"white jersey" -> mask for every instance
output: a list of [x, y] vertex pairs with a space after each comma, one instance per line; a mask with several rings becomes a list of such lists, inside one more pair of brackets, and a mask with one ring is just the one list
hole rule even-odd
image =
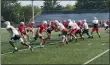
[[104, 25], [105, 27], [108, 26], [106, 22], [104, 22]]
[[71, 29], [76, 29], [76, 27], [74, 23], [73, 22], [69, 22], [68, 26], [71, 26]]
[[77, 27], [75, 28], [79, 30], [81, 28], [76, 24], [78, 23], [74, 23], [74, 25]]
[[51, 28], [51, 22], [48, 23], [48, 28]]
[[61, 31], [66, 28], [64, 26], [62, 23], [61, 24], [60, 22], [58, 27], [60, 30]]
[[87, 23], [84, 23], [83, 26], [84, 29], [89, 29], [89, 27]]
[[95, 24], [99, 24], [99, 21], [96, 19], [97, 20], [93, 20], [92, 23]]
[[19, 35], [19, 33], [13, 26], [9, 25], [6, 27], [7, 31], [11, 34], [11, 37], [14, 37], [15, 35]]
[[92, 21], [93, 25], [94, 28], [98, 28], [99, 24], [99, 21], [96, 19]]

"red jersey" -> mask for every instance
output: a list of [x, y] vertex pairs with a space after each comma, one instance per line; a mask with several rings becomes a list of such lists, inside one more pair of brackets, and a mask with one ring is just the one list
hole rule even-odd
[[41, 29], [37, 32], [41, 33], [48, 28], [43, 24], [40, 24], [38, 27]]
[[81, 29], [83, 26], [83, 21], [79, 22], [78, 21], [78, 25]]
[[33, 28], [34, 28], [34, 24], [32, 23], [28, 25], [28, 27]]
[[18, 27], [18, 31], [19, 30], [21, 34], [26, 33], [26, 25], [24, 24], [25, 25], [21, 25]]
[[64, 21], [66, 22], [63, 22], [63, 25], [66, 27], [64, 28], [68, 28], [68, 22]]
[[58, 26], [56, 24], [52, 22], [51, 24], [51, 28], [54, 29]]
[[58, 28], [59, 25], [56, 23], [54, 23], [55, 28]]

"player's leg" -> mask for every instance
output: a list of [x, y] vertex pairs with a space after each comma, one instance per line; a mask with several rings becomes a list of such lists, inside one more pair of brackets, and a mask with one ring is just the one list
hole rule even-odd
[[68, 39], [67, 30], [65, 33], [65, 39], [67, 45], [68, 43]]
[[22, 45], [27, 46], [32, 52], [33, 50], [32, 46], [31, 46], [25, 42], [24, 43], [23, 37], [22, 39], [19, 35], [18, 38], [20, 41]]
[[43, 36], [39, 36], [40, 40], [40, 47], [44, 47], [44, 45], [43, 45], [45, 42], [45, 38]]
[[68, 43], [67, 34], [67, 30], [65, 29], [63, 29], [61, 35], [62, 33], [62, 41], [60, 43], [61, 46], [65, 44], [64, 43], [65, 41], [67, 45]]
[[14, 42], [14, 37], [12, 37], [9, 42], [10, 44], [14, 49], [13, 53], [16, 51], [18, 51], [18, 48], [14, 45], [13, 40]]
[[29, 42], [28, 41], [26, 33], [21, 33], [21, 37], [23, 38], [25, 42]]
[[29, 28], [29, 33], [33, 34], [32, 35], [33, 38], [34, 36], [34, 28]]
[[108, 26], [103, 27], [105, 28], [105, 32], [108, 28]]
[[95, 30], [95, 28], [92, 28], [91, 35], [92, 39], [93, 37], [93, 33]]
[[82, 32], [82, 34], [83, 36], [86, 32], [85, 28]]
[[98, 33], [99, 38], [101, 38], [98, 27], [96, 30], [97, 35]]
[[45, 39], [51, 39], [51, 30], [49, 29], [47, 29], [48, 37]]
[[80, 29], [75, 33], [78, 33], [80, 35], [81, 39], [85, 40], [83, 39], [85, 38], [83, 38], [81, 30]]
[[75, 35], [77, 31], [77, 29], [74, 29], [71, 34], [74, 39], [75, 39], [75, 43], [77, 40], [77, 36]]
[[27, 34], [25, 34], [28, 41], [30, 41], [31, 40], [29, 34], [25, 33]]
[[32, 32], [32, 37], [34, 37], [34, 27], [31, 32]]
[[89, 33], [89, 29], [86, 29], [85, 32], [87, 36], [88, 34], [88, 38], [90, 38], [91, 37]]
[[38, 35], [37, 30], [34, 36], [34, 40], [37, 40], [38, 39]]

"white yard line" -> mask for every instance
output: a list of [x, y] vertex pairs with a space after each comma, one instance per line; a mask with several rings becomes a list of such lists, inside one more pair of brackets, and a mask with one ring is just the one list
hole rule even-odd
[[97, 58], [101, 56], [109, 51], [109, 49], [106, 50], [100, 54], [89, 60], [82, 65], [85, 65], [91, 62]]
[[[13, 52], [9, 52], [7, 53], [0, 54], [2, 55], [11, 54]], [[30, 50], [28, 47], [27, 49], [17, 50], [19, 51]], [[36, 48], [40, 47], [38, 46], [34, 47], [33, 48], [33, 49]]]

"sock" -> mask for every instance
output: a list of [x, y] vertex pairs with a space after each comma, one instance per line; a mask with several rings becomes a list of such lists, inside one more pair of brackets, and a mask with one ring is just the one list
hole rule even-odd
[[62, 36], [62, 42], [66, 41], [65, 40], [65, 36]]
[[16, 47], [13, 49], [17, 50], [19, 48]]

